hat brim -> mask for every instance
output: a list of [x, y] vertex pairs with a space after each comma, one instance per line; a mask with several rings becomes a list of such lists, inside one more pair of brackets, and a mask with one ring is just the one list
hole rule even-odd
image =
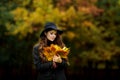
[[[63, 31], [58, 29], [57, 30], [55, 29], [51, 29], [54, 30], [58, 31], [56, 32], [61, 35], [62, 33], [63, 35]], [[44, 32], [48, 29], [46, 29], [42, 31], [40, 35], [41, 38], [44, 34]]]

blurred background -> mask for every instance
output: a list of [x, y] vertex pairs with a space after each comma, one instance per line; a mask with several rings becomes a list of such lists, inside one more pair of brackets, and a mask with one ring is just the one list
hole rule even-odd
[[116, 80], [119, 78], [120, 70], [120, 22], [120, 0], [0, 0], [0, 80], [36, 80], [37, 73], [34, 64], [33, 65], [32, 51], [34, 44], [38, 42], [40, 33], [43, 29], [44, 25], [47, 21], [51, 21], [57, 24], [57, 26], [61, 29], [65, 31], [63, 35], [63, 40], [67, 47], [69, 47], [71, 51], [70, 50], [69, 59], [70, 65], [66, 71], [67, 80], [77, 80], [77, 78], [80, 80], [108, 80], [108, 79], [112, 80]]

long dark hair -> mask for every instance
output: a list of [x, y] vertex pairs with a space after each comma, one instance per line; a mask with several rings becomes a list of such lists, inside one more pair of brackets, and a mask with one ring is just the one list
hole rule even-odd
[[[44, 35], [40, 37], [39, 44], [39, 48], [38, 49], [40, 57], [41, 58], [43, 62], [47, 61], [43, 53], [43, 47], [47, 47], [48, 45], [48, 40], [45, 34]], [[62, 49], [65, 45], [62, 40], [61, 36], [58, 32], [57, 35], [55, 39], [52, 43], [53, 44], [55, 44], [61, 47]], [[48, 32], [48, 31], [49, 30], [45, 31]]]

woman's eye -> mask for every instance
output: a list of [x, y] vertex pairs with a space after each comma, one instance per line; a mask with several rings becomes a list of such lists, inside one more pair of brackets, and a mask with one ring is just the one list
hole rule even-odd
[[53, 34], [53, 32], [49, 33], [52, 34]]

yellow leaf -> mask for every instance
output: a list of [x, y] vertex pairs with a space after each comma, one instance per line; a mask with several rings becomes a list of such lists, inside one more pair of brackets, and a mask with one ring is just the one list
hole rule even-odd
[[43, 55], [44, 54], [48, 61], [52, 61], [54, 55], [60, 55], [62, 59], [63, 58], [67, 58], [67, 57], [69, 53], [69, 48], [66, 47], [62, 48], [61, 47], [57, 45], [51, 44], [50, 47], [46, 47], [42, 48], [44, 49]]

